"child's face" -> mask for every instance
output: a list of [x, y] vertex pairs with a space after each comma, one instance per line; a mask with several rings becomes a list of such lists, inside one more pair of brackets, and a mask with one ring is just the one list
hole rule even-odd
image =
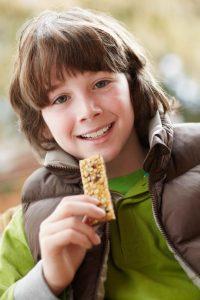
[[52, 75], [52, 85], [57, 87], [48, 93], [50, 105], [42, 109], [42, 115], [52, 135], [61, 148], [78, 159], [87, 157], [98, 153], [102, 155], [107, 163], [111, 161], [119, 155], [121, 150], [127, 145], [134, 122], [134, 114], [131, 102], [128, 83], [126, 76], [122, 73], [114, 73], [103, 71], [98, 72], [92, 72], [76, 73], [76, 76], [70, 76], [64, 72], [64, 82], [59, 81]]

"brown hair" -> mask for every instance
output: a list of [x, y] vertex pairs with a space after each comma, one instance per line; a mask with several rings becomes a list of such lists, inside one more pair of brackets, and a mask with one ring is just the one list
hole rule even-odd
[[135, 126], [141, 141], [145, 147], [148, 143], [147, 134], [149, 122], [159, 108], [166, 112], [169, 108], [169, 103], [163, 91], [157, 84], [151, 74], [148, 60], [145, 57], [141, 48], [130, 33], [118, 22], [110, 16], [79, 8], [74, 8], [66, 12], [45, 11], [37, 17], [27, 22], [22, 29], [20, 38], [18, 51], [13, 75], [10, 88], [10, 98], [12, 106], [19, 116], [21, 129], [25, 134], [32, 146], [38, 151], [51, 149], [59, 147], [54, 139], [50, 140], [44, 134], [46, 126], [41, 114], [41, 109], [49, 104], [47, 95], [48, 91], [51, 87], [51, 73], [52, 65], [56, 65], [56, 74], [59, 79], [63, 79], [63, 66], [69, 74], [75, 71], [98, 71], [103, 70], [115, 72], [122, 72], [128, 74], [129, 85], [135, 113]]

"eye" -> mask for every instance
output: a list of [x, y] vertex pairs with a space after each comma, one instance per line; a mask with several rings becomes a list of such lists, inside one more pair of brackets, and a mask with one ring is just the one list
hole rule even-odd
[[95, 85], [95, 88], [99, 88], [97, 89], [102, 88], [108, 85], [110, 82], [109, 80], [102, 80], [98, 81]]
[[55, 101], [53, 101], [53, 104], [61, 104], [66, 102], [67, 100], [68, 102], [70, 97], [66, 95], [62, 95], [58, 97], [58, 99], [57, 97]]

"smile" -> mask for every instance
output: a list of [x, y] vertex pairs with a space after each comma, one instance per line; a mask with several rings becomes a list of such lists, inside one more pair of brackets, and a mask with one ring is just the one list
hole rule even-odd
[[113, 124], [114, 123], [110, 123], [110, 124], [102, 128], [97, 131], [81, 135], [79, 137], [83, 139], [95, 139], [99, 138], [103, 136], [109, 131]]

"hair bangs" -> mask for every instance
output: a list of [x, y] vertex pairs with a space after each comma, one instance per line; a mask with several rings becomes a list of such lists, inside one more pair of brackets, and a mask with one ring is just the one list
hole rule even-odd
[[81, 72], [88, 71], [98, 71], [125, 72], [127, 71], [127, 67], [125, 54], [121, 50], [121, 45], [118, 45], [114, 39], [109, 33], [99, 29], [84, 25], [80, 26], [60, 27], [55, 25], [48, 29], [43, 30], [43, 32], [39, 31], [35, 35], [35, 43], [33, 44], [34, 54], [27, 65], [29, 74], [28, 74], [30, 86], [29, 89], [31, 95], [29, 103], [40, 109], [48, 104], [48, 91], [51, 90], [52, 84], [52, 69], [55, 68], [56, 79], [60, 80], [64, 80], [63, 73], [64, 69], [69, 75], [74, 75], [77, 71]]

